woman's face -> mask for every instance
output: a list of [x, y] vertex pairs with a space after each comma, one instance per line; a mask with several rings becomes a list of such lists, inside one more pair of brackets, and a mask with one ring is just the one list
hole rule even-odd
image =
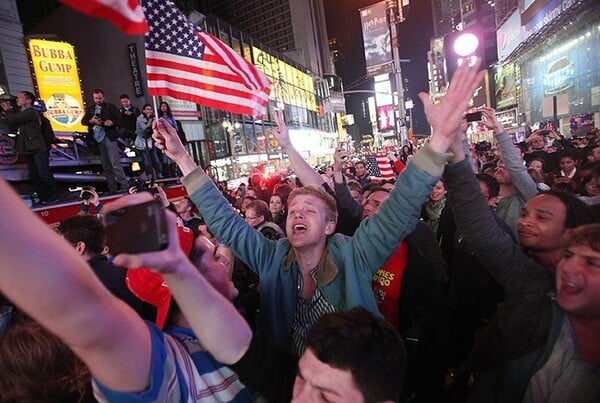
[[167, 108], [168, 108], [167, 104], [163, 103], [161, 103], [160, 108], [161, 112], [165, 113], [166, 111], [167, 113]]
[[152, 106], [146, 106], [143, 110], [144, 115], [148, 117], [152, 116], [153, 112], [153, 110]]
[[274, 215], [275, 214], [281, 213], [283, 210], [283, 204], [281, 198], [275, 195], [270, 198], [269, 207], [270, 212]]
[[433, 202], [437, 202], [443, 199], [445, 196], [447, 192], [444, 184], [442, 181], [438, 181], [438, 182], [435, 186], [430, 193], [430, 198]]

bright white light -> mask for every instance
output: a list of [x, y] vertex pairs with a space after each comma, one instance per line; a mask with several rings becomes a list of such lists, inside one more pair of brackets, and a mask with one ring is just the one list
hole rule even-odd
[[458, 36], [453, 44], [453, 48], [456, 54], [460, 56], [467, 56], [472, 54], [478, 48], [479, 44], [479, 40], [475, 34], [471, 33], [465, 33]]

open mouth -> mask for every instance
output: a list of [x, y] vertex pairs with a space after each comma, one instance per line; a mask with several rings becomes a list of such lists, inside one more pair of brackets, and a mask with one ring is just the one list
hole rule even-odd
[[294, 233], [303, 233], [307, 231], [307, 227], [303, 224], [297, 224], [292, 227]]
[[580, 285], [576, 283], [567, 281], [563, 281], [560, 287], [559, 292], [564, 295], [575, 295], [580, 293], [583, 291], [583, 287]]

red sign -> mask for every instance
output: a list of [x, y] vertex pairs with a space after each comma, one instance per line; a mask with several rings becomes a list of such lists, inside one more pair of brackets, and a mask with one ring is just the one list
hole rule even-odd
[[395, 128], [395, 120], [394, 109], [393, 105], [386, 105], [377, 107], [377, 115], [378, 125], [379, 131], [383, 131], [392, 130]]

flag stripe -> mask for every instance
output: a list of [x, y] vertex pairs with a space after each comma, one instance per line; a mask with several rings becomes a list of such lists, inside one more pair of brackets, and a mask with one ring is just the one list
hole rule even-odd
[[218, 55], [228, 62], [231, 68], [244, 78], [246, 83], [251, 89], [258, 90], [270, 85], [268, 79], [263, 75], [259, 74], [259, 70], [242, 58], [230, 48], [209, 33], [204, 32], [199, 35], [205, 39], [204, 43], [213, 53]]
[[233, 113], [244, 114], [256, 116], [264, 109], [266, 103], [248, 99], [235, 98], [235, 102], [228, 102], [225, 96], [218, 100], [215, 93], [208, 93], [202, 90], [190, 91], [188, 87], [184, 86], [180, 90], [176, 85], [172, 85], [167, 81], [157, 81], [155, 87], [151, 87], [149, 82], [148, 89], [149, 95], [158, 96], [163, 96], [167, 95], [180, 100], [195, 102], [213, 108], [227, 110]]
[[[147, 68], [148, 76], [155, 74], [162, 74], [177, 79], [183, 79], [189, 81], [188, 85], [197, 86], [205, 86], [212, 85], [224, 88], [229, 88], [246, 93], [252, 92], [241, 83], [238, 77], [218, 69], [216, 64], [211, 62], [203, 62], [194, 67], [190, 67], [184, 64], [186, 58], [166, 57], [160, 52], [147, 51]], [[185, 67], [187, 71], [181, 70]], [[267, 93], [265, 98], [268, 99]]]

